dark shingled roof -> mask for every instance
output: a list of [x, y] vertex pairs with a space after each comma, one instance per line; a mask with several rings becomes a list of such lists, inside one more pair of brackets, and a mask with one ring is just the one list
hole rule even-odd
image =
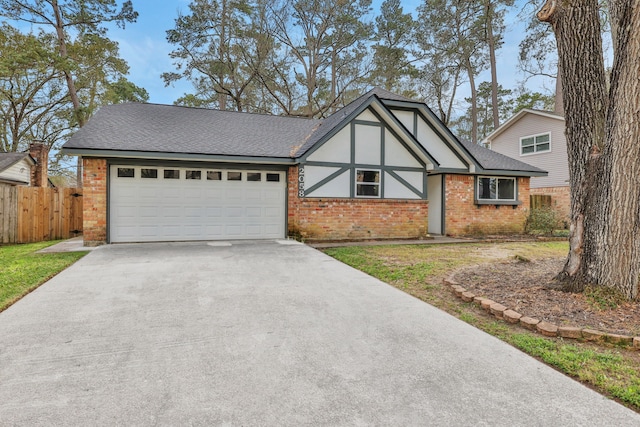
[[305, 142], [321, 122], [317, 120], [183, 107], [167, 105], [130, 103], [102, 107], [88, 123], [65, 144], [63, 148], [151, 152], [286, 158], [290, 158], [292, 148]]
[[29, 157], [29, 153], [16, 153], [13, 152], [9, 153], [0, 153], [0, 172], [5, 170], [25, 158]]
[[[290, 159], [300, 157], [357, 111], [376, 99], [383, 101], [398, 101], [424, 105], [424, 104], [376, 87], [327, 118], [320, 120], [194, 108], [166, 105], [133, 103], [104, 106], [64, 145], [64, 149], [77, 149], [206, 155], [240, 156]], [[484, 170], [493, 170], [544, 173], [542, 170], [471, 143], [461, 142], [462, 146], [472, 155]]]
[[477, 161], [483, 169], [488, 170], [520, 171], [527, 172], [545, 173], [545, 171], [538, 168], [512, 158], [501, 154], [474, 143], [460, 140], [461, 143]]

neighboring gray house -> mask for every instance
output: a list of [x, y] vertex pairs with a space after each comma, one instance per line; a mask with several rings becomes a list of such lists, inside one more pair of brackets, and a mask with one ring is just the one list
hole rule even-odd
[[23, 186], [31, 186], [31, 170], [36, 164], [35, 160], [31, 157], [29, 153], [0, 153], [0, 185]]
[[508, 120], [486, 137], [482, 144], [494, 151], [548, 171], [548, 176], [535, 176], [530, 179], [531, 194], [551, 195], [552, 199], [552, 205], [565, 215], [569, 214], [569, 180], [568, 161], [565, 134], [565, 121], [563, 116], [555, 112], [527, 109], [523, 109]]
[[41, 142], [32, 142], [29, 146], [29, 152], [0, 152], [0, 185], [19, 186], [47, 187], [54, 185], [49, 181], [47, 172], [48, 158], [48, 147]]

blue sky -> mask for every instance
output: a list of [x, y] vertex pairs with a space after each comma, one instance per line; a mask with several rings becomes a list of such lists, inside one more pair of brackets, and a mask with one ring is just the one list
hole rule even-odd
[[[165, 72], [174, 70], [169, 54], [173, 48], [166, 40], [166, 30], [173, 28], [178, 12], [188, 13], [189, 0], [133, 0], [134, 8], [140, 13], [136, 23], [130, 24], [123, 30], [115, 28], [110, 30], [109, 37], [119, 43], [121, 56], [127, 61], [130, 67], [129, 79], [139, 86], [143, 87], [150, 93], [150, 102], [157, 103], [170, 104], [185, 93], [191, 91], [189, 82], [178, 82], [166, 88], [160, 75]], [[503, 87], [513, 89], [523, 77], [517, 69], [518, 45], [523, 35], [523, 24], [517, 21], [515, 14], [507, 19], [507, 31], [503, 48], [498, 53], [498, 78]], [[540, 91], [551, 88], [549, 83], [539, 79], [528, 82], [528, 86], [533, 90]], [[403, 0], [405, 11], [414, 11], [421, 2], [420, 0]], [[377, 12], [381, 0], [375, 0], [373, 7]], [[487, 74], [480, 77], [479, 82], [491, 79]], [[466, 86], [463, 86], [459, 99], [465, 96]]]

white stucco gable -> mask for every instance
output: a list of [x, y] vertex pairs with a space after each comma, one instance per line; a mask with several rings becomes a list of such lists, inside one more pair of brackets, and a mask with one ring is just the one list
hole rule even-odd
[[343, 123], [336, 131], [310, 150], [301, 162], [299, 179], [304, 197], [353, 197], [408, 199], [426, 199], [426, 175], [428, 170], [433, 170], [439, 167], [430, 154], [418, 143], [398, 120], [380, 102], [376, 101], [367, 105]]

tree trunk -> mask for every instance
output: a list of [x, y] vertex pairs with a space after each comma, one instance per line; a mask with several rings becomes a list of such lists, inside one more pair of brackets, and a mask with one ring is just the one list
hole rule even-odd
[[474, 75], [474, 71], [469, 58], [466, 58], [466, 67], [470, 86], [471, 96], [471, 137], [473, 145], [478, 143], [478, 123], [477, 100], [477, 92]]
[[612, 70], [609, 106], [605, 127], [605, 146], [603, 154], [603, 169], [608, 175], [608, 191], [603, 193], [602, 202], [598, 205], [603, 227], [599, 249], [599, 262], [594, 266], [599, 283], [614, 287], [630, 299], [638, 297], [638, 281], [640, 274], [640, 193], [637, 186], [637, 181], [640, 174], [640, 93], [640, 15], [640, 3], [636, 0], [610, 1], [613, 26], [617, 29], [614, 44], [615, 57]]
[[498, 86], [496, 60], [496, 42], [493, 30], [493, 14], [494, 12], [491, 0], [485, 0], [485, 5], [487, 41], [490, 57], [491, 85], [492, 115], [493, 129], [497, 129], [499, 127], [500, 123], [498, 103]]
[[564, 107], [562, 91], [562, 79], [560, 70], [560, 66], [558, 63], [558, 70], [556, 78], [555, 92], [554, 107], [554, 112], [563, 116], [564, 116]]
[[640, 220], [640, 194], [635, 183], [640, 172], [640, 145], [636, 143], [640, 138], [640, 82], [637, 77], [640, 73], [640, 5], [636, 0], [610, 1], [618, 12], [616, 26], [618, 30], [614, 43], [616, 55], [612, 73], [610, 94], [607, 98], [597, 0], [570, 1], [566, 0], [548, 0], [538, 15], [539, 19], [551, 24], [556, 35], [559, 59], [559, 76], [562, 82], [562, 95], [564, 104], [571, 193], [570, 250], [564, 269], [558, 276], [568, 290], [581, 292], [586, 284], [615, 288], [630, 299], [637, 297], [637, 285], [640, 268], [639, 224]]
[[[73, 77], [68, 69], [63, 70], [70, 97], [74, 110], [74, 114], [79, 127], [82, 128], [86, 122], [84, 115], [81, 108], [81, 104], [78, 96]], [[67, 58], [68, 56], [65, 36], [64, 31], [64, 24], [62, 20], [61, 12], [57, 0], [52, 0], [51, 5], [53, 9], [55, 18], [55, 26], [59, 49], [59, 53], [62, 58]], [[76, 171], [77, 186], [82, 187], [83, 180], [82, 179], [82, 157], [78, 155], [77, 160], [77, 173]]]
[[[222, 0], [221, 5], [220, 28], [219, 42], [218, 51], [218, 56], [221, 62], [225, 62], [226, 52], [226, 28], [227, 22], [226, 20], [228, 11], [227, 6], [227, 0]], [[219, 86], [218, 99], [218, 106], [220, 110], [226, 110], [227, 95], [226, 95]], [[218, 77], [221, 87], [224, 83], [225, 76], [221, 71]]]

